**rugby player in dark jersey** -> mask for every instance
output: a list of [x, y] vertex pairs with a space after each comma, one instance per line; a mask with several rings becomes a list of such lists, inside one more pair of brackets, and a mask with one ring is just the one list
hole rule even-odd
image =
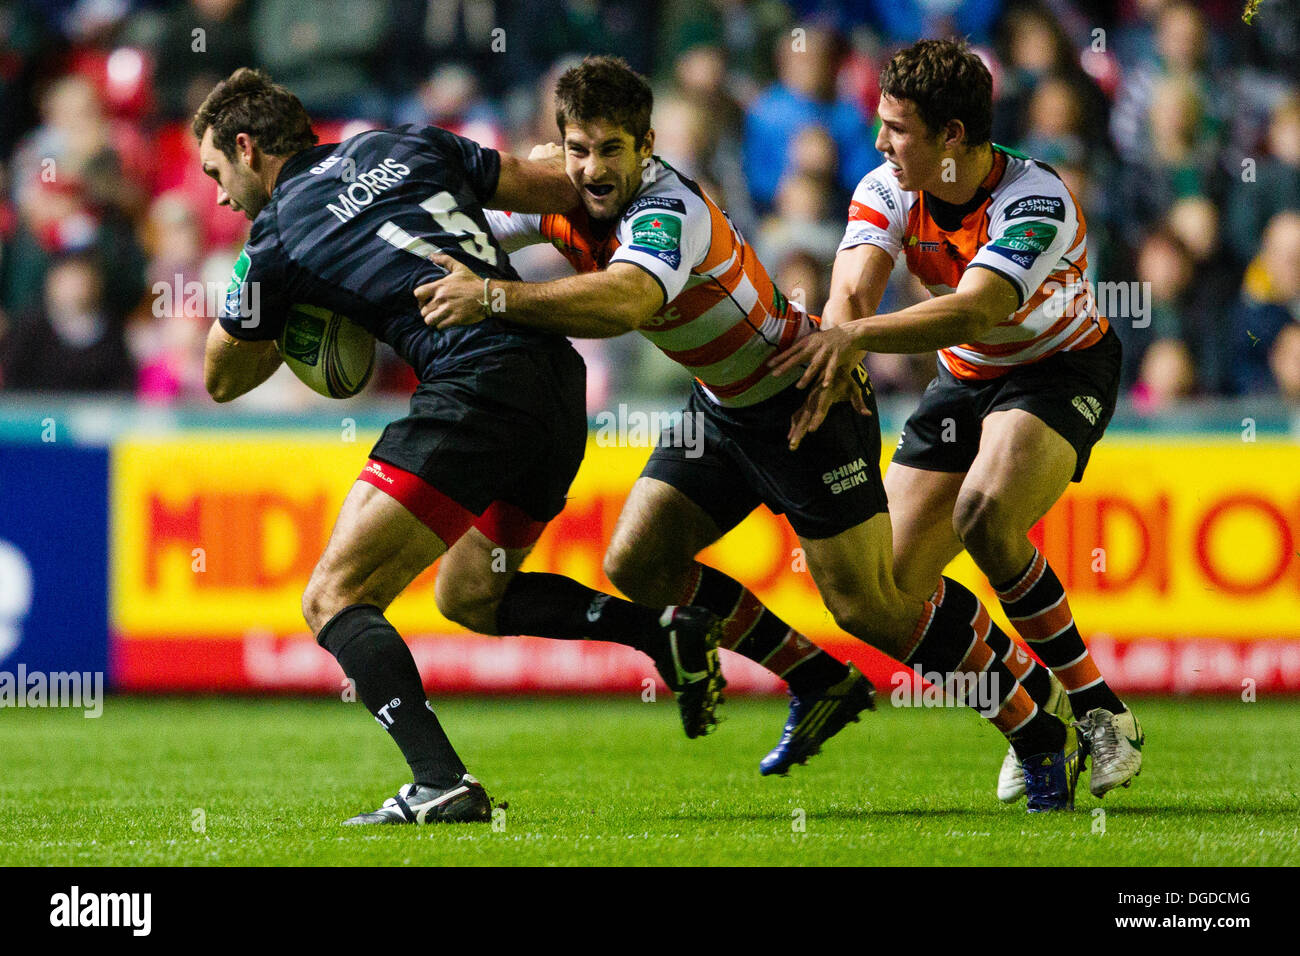
[[560, 165], [517, 160], [437, 128], [404, 127], [363, 133], [338, 144], [318, 144], [300, 100], [257, 70], [240, 69], [213, 89], [192, 122], [204, 171], [218, 183], [218, 203], [241, 210], [253, 223], [221, 316], [209, 333], [205, 370], [208, 392], [219, 402], [231, 401], [266, 380], [281, 363], [274, 343], [293, 304], [308, 303], [344, 314], [394, 348], [420, 375], [408, 416], [388, 425], [342, 507], [334, 531], [303, 595], [303, 615], [319, 643], [335, 656], [367, 708], [391, 735], [412, 769], [413, 781], [376, 811], [351, 818], [349, 824], [485, 821], [492, 809], [482, 785], [469, 775], [429, 705], [411, 653], [383, 612], [416, 576], [441, 556], [435, 599], [445, 616], [477, 632], [612, 641], [646, 652], [678, 698], [688, 737], [710, 729], [722, 684], [716, 649], [721, 630], [714, 615], [695, 607], [647, 608], [589, 589], [564, 576], [517, 571], [548, 521], [558, 514], [586, 447], [585, 365], [564, 337], [487, 320], [473, 327], [439, 332], [425, 326], [410, 290], [445, 273], [425, 256], [442, 252], [497, 280], [518, 278], [484, 220], [483, 205], [556, 213], [577, 205], [577, 195]]

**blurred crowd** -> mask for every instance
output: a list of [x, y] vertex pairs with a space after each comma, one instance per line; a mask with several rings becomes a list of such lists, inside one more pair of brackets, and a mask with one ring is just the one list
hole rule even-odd
[[[1121, 0], [1090, 4], [1059, 0], [183, 0], [0, 0], [0, 389], [116, 392], [156, 404], [204, 400], [201, 352], [214, 305], [249, 226], [242, 216], [215, 206], [215, 186], [201, 174], [188, 120], [213, 84], [241, 65], [260, 65], [304, 100], [324, 143], [376, 126], [428, 122], [517, 154], [557, 137], [549, 94], [558, 73], [587, 52], [621, 55], [655, 84], [656, 152], [704, 185], [754, 244], [782, 290], [815, 313], [822, 307], [852, 188], [880, 159], [874, 147], [878, 73], [892, 51], [922, 36], [965, 35], [990, 65], [995, 87], [994, 140], [1052, 164], [1080, 200], [1088, 220], [1090, 277], [1105, 303], [1125, 303], [1111, 317], [1126, 346], [1125, 388], [1139, 412], [1193, 397], [1268, 394], [1300, 403], [1300, 4], [1265, 0], [1247, 25], [1240, 0]], [[637, 337], [580, 344], [590, 364], [592, 405], [602, 407], [622, 394], [681, 396], [685, 376]], [[933, 374], [933, 356], [872, 356], [872, 374], [881, 393], [917, 391]], [[535, 248], [512, 257], [526, 278], [545, 278], [565, 271], [550, 248]], [[926, 295], [900, 267], [881, 310], [901, 307]], [[409, 372], [388, 354], [374, 388], [395, 393], [414, 387]]]

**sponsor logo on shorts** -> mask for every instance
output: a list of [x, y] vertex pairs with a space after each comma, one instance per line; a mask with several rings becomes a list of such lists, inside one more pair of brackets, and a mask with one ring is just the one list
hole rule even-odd
[[822, 479], [824, 484], [828, 485], [832, 494], [838, 494], [869, 481], [870, 472], [864, 458], [860, 457], [855, 460], [823, 474]]
[[384, 473], [381, 466], [375, 462], [369, 462], [365, 468], [364, 471], [383, 481], [388, 484], [393, 484], [394, 479]]
[[1072, 404], [1090, 424], [1095, 425], [1102, 411], [1102, 404], [1098, 399], [1092, 396], [1075, 396], [1072, 400]]

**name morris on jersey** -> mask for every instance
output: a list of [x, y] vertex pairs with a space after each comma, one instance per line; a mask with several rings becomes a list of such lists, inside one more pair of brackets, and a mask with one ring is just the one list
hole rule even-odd
[[401, 182], [411, 172], [410, 167], [390, 157], [383, 160], [381, 164], [356, 174], [354, 182], [336, 196], [337, 206], [332, 203], [327, 203], [326, 208], [343, 223], [348, 222], [364, 207], [373, 202], [378, 195]]

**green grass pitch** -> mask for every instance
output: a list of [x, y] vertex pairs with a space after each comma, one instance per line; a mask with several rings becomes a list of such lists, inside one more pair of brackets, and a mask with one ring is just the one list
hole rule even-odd
[[822, 865], [1296, 865], [1300, 859], [1300, 702], [1173, 699], [1135, 701], [1147, 738], [1145, 769], [1134, 786], [1097, 801], [1083, 780], [1076, 812], [1028, 817], [1023, 805], [999, 805], [992, 790], [1004, 748], [995, 732], [964, 710], [881, 708], [831, 741], [824, 753], [786, 778], [760, 778], [756, 763], [776, 739], [786, 711], [782, 699], [729, 700], [719, 732], [697, 742], [684, 739], [672, 700], [644, 703], [631, 699], [451, 699], [438, 701], [439, 714], [463, 756], [504, 810], [494, 825], [343, 829], [338, 821], [379, 804], [408, 778], [397, 750], [359, 704], [297, 699], [108, 699], [99, 720], [68, 710], [0, 710], [0, 865]]

